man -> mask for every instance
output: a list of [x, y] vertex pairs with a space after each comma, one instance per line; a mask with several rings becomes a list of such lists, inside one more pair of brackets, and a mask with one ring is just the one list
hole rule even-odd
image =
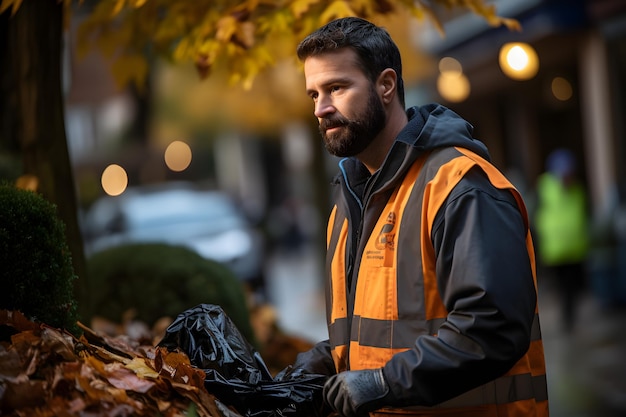
[[387, 31], [359, 18], [344, 18], [329, 23], [304, 39], [297, 48], [298, 58], [303, 62], [307, 94], [311, 97], [325, 146], [331, 154], [341, 157], [340, 172], [334, 182], [334, 205], [329, 219], [327, 242], [327, 313], [329, 338], [299, 356], [293, 370], [330, 375], [322, 393], [328, 405], [341, 416], [373, 415], [520, 416], [548, 416], [544, 359], [537, 312], [534, 256], [526, 212], [521, 197], [507, 179], [490, 163], [485, 145], [471, 137], [471, 125], [440, 104], [405, 109], [400, 53]]
[[590, 246], [588, 206], [586, 191], [583, 184], [576, 176], [576, 158], [571, 150], [560, 148], [550, 153], [546, 162], [546, 171], [537, 178], [537, 206], [535, 216], [535, 227], [537, 238], [538, 259], [556, 281], [561, 299], [561, 313], [565, 331], [571, 333], [575, 324], [578, 298], [586, 283], [586, 262]]

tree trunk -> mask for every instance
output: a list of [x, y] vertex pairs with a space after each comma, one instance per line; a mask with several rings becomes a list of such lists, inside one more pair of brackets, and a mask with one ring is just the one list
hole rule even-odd
[[10, 71], [14, 77], [15, 105], [13, 109], [15, 117], [15, 134], [21, 145], [23, 164], [23, 175], [30, 175], [37, 179], [37, 190], [47, 199], [57, 206], [58, 215], [65, 224], [67, 242], [71, 251], [74, 271], [79, 278], [76, 282], [76, 296], [79, 302], [86, 302], [86, 274], [81, 232], [77, 220], [77, 206], [75, 185], [68, 150], [64, 120], [64, 98], [62, 88], [62, 61], [64, 22], [63, 6], [61, 2], [46, 0], [32, 0], [23, 2], [15, 15], [9, 20], [7, 58], [3, 62], [11, 67]]

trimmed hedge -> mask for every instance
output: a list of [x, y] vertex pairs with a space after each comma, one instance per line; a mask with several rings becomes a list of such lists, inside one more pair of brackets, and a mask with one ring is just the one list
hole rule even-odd
[[57, 217], [56, 206], [35, 192], [17, 188], [3, 181], [0, 185], [0, 309], [18, 310], [30, 319], [56, 327], [66, 329], [75, 334], [81, 333], [76, 325], [77, 317], [77, 303], [74, 297], [74, 280], [78, 278], [74, 273], [70, 252], [65, 237], [65, 224]]
[[251, 343], [255, 344], [244, 287], [232, 271], [223, 265], [202, 257], [188, 248], [157, 243], [141, 243], [117, 246], [92, 255], [87, 261], [90, 303], [81, 303], [81, 315], [89, 320], [95, 316], [100, 316], [119, 323], [125, 313], [131, 309], [135, 312], [134, 318], [151, 325], [160, 318], [167, 316], [173, 318], [187, 309], [203, 303], [220, 305], [240, 331]]

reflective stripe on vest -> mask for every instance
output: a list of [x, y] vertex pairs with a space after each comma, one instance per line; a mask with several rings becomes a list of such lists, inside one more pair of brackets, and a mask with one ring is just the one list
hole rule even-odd
[[[488, 162], [467, 150], [449, 148], [426, 155], [411, 167], [402, 183], [391, 196], [371, 235], [363, 237], [367, 242], [361, 256], [352, 322], [348, 321], [346, 285], [346, 244], [349, 238], [345, 208], [337, 206], [333, 209], [328, 228], [328, 271], [332, 277], [327, 288], [329, 327], [329, 337], [337, 371], [382, 367], [394, 354], [412, 348], [418, 335], [435, 335], [448, 314], [437, 289], [434, 249], [431, 240], [431, 227], [436, 215], [451, 191], [471, 168], [479, 166], [496, 188], [511, 190], [527, 223], [527, 214], [521, 196], [504, 176]], [[510, 416], [523, 414], [514, 412], [525, 409], [526, 400], [532, 400], [534, 410], [547, 409], [547, 393], [542, 341], [537, 313], [532, 328], [531, 346], [525, 356], [504, 376], [437, 406], [445, 409], [483, 405], [505, 407]], [[528, 230], [526, 241], [536, 286], [533, 244]], [[397, 411], [414, 413], [417, 409], [411, 408]], [[421, 230], [420, 240], [415, 238], [415, 230]], [[530, 415], [547, 415], [542, 412]], [[417, 279], [405, 279], [411, 275]]]

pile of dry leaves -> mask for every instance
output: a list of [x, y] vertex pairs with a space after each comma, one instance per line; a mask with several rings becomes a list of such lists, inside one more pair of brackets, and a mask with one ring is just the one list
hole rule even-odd
[[207, 391], [204, 385], [205, 372], [191, 365], [189, 359], [184, 353], [170, 352], [166, 349], [143, 344], [124, 335], [108, 336], [100, 334], [83, 325], [83, 335], [78, 339], [70, 334], [48, 326], [30, 321], [18, 312], [0, 310], [0, 415], [15, 416], [90, 416], [198, 416], [229, 417], [240, 416], [235, 411], [226, 407]]

